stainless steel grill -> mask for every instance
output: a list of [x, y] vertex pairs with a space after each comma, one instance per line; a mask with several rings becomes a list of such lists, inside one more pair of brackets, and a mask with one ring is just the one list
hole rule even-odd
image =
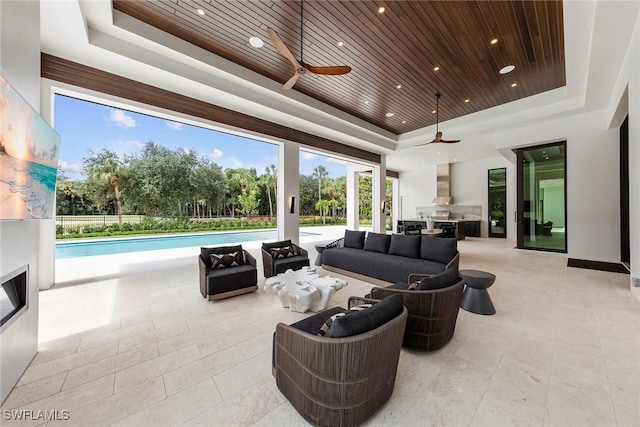
[[445, 220], [449, 219], [450, 215], [450, 211], [436, 211], [432, 213], [430, 217], [434, 220]]

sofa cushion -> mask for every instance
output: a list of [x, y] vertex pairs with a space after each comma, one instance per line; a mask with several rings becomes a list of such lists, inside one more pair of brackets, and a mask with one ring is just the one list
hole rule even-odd
[[386, 234], [370, 232], [367, 236], [364, 246], [364, 250], [367, 251], [383, 253], [385, 254], [388, 253], [391, 240], [391, 236]]
[[420, 249], [420, 258], [440, 262], [446, 264], [454, 258], [457, 253], [457, 238], [448, 238], [423, 236]]
[[344, 247], [349, 248], [359, 249], [363, 249], [365, 240], [365, 231], [357, 231], [345, 230]]
[[292, 246], [292, 242], [289, 238], [288, 240], [274, 242], [268, 243], [264, 243], [262, 244], [262, 248], [268, 251], [269, 251], [274, 248], [280, 248], [290, 246]]
[[239, 251], [242, 255], [244, 262], [244, 253], [241, 245], [235, 245], [233, 246], [209, 247], [201, 247], [201, 253], [200, 255], [205, 264], [209, 268], [211, 268], [211, 261], [210, 254], [226, 254], [235, 252]]
[[323, 265], [329, 266], [349, 271], [393, 283], [402, 281], [406, 282], [408, 278], [409, 274], [415, 273], [422, 274], [437, 274], [445, 270], [445, 264], [427, 260], [392, 255], [349, 248], [330, 248], [323, 251], [322, 261]]
[[426, 277], [421, 280], [418, 284], [417, 290], [432, 290], [445, 288], [454, 285], [460, 281], [457, 268], [450, 268], [441, 273], [435, 275], [430, 277]]
[[211, 262], [211, 269], [217, 269], [235, 267], [244, 264], [244, 259], [242, 251], [238, 251], [234, 252], [221, 254], [212, 253], [209, 255]]
[[399, 293], [385, 298], [371, 307], [363, 310], [352, 312], [340, 317], [335, 318], [329, 330], [328, 336], [335, 338], [346, 337], [366, 333], [379, 327], [401, 314], [403, 310], [403, 298]]
[[420, 254], [421, 236], [417, 235], [405, 235], [395, 234], [391, 236], [390, 248], [388, 254], [402, 256], [412, 258], [420, 258]]

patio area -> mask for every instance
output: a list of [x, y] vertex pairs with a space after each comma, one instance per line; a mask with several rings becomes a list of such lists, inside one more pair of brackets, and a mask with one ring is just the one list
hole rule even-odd
[[[216, 302], [206, 301], [199, 293], [195, 253], [169, 260], [157, 254], [151, 258], [122, 264], [105, 275], [86, 281], [78, 277], [59, 287], [40, 293], [40, 351], [1, 409], [69, 410], [70, 418], [65, 425], [265, 425], [302, 425], [306, 424], [278, 390], [271, 374], [271, 339], [277, 322], [291, 323], [310, 315], [288, 311], [262, 289], [264, 278], [259, 274], [260, 291]], [[491, 271], [498, 279], [489, 290], [498, 314], [485, 317], [460, 310], [454, 339], [442, 349], [428, 354], [402, 350], [393, 396], [366, 424], [371, 425], [565, 425], [634, 426], [640, 423], [640, 367], [636, 361], [640, 350], [640, 312], [637, 300], [630, 294], [627, 275], [565, 267], [567, 255], [513, 250], [511, 242], [500, 239], [469, 239], [459, 242], [461, 267]], [[346, 277], [349, 286], [334, 295], [330, 305], [344, 305], [350, 295], [364, 295], [372, 285]], [[94, 257], [79, 264], [78, 270], [102, 269], [104, 261]], [[302, 241], [313, 263], [316, 256], [313, 243]], [[259, 244], [246, 246], [260, 262]]]

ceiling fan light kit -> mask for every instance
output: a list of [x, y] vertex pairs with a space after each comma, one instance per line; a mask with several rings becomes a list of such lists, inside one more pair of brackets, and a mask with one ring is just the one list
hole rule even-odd
[[304, 50], [304, 34], [303, 30], [304, 14], [304, 0], [300, 2], [300, 61], [296, 58], [276, 31], [271, 28], [266, 28], [269, 38], [279, 52], [283, 56], [293, 64], [295, 70], [293, 76], [283, 85], [282, 89], [287, 90], [293, 87], [300, 76], [308, 72], [321, 75], [342, 75], [351, 72], [351, 67], [343, 65], [337, 66], [312, 66], [305, 63], [303, 54]]

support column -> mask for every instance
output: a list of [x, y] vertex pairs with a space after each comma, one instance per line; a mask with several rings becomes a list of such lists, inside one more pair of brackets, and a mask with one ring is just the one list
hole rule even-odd
[[347, 196], [347, 230], [359, 230], [359, 173], [352, 164], [347, 164], [347, 182], [346, 186]]
[[400, 218], [400, 208], [399, 185], [399, 179], [392, 179], [392, 213], [391, 211], [392, 218], [392, 232], [395, 233], [398, 231], [397, 223]]
[[277, 214], [278, 240], [285, 240], [290, 239], [294, 242], [299, 243], [299, 216], [300, 212], [299, 181], [299, 145], [291, 142], [287, 142], [280, 145], [278, 152], [278, 163]]
[[386, 156], [381, 154], [381, 160], [380, 165], [373, 168], [373, 180], [372, 178], [373, 187], [372, 192], [373, 196], [372, 205], [372, 228], [374, 232], [382, 233], [386, 233], [386, 218], [383, 212], [383, 207], [382, 205], [386, 197]]

